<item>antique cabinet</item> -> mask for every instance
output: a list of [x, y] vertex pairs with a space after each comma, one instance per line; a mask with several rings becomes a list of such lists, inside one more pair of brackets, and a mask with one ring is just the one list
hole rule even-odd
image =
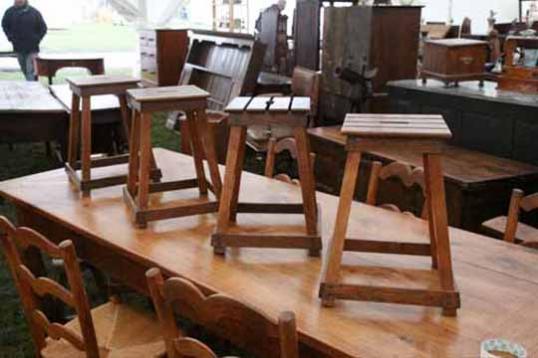
[[150, 29], [146, 29], [139, 32], [141, 64], [141, 78], [145, 86], [170, 86], [178, 84], [188, 50], [189, 45], [188, 30]]
[[[257, 81], [263, 62], [265, 51], [265, 45], [258, 41], [252, 36], [244, 34], [217, 32], [201, 30], [192, 30], [191, 45], [180, 81], [182, 85], [193, 84], [209, 92], [208, 106], [210, 110], [208, 114], [211, 126], [215, 134], [219, 159], [221, 163], [225, 161], [228, 130], [226, 116], [221, 112], [233, 98], [242, 95], [250, 95], [255, 93]], [[181, 141], [181, 151], [190, 155], [190, 135], [184, 121], [180, 120]]]
[[479, 80], [482, 87], [485, 76], [485, 66], [488, 55], [488, 42], [469, 39], [455, 38], [457, 39], [451, 39], [429, 40], [425, 42], [423, 62], [423, 67], [420, 75], [425, 83], [427, 78], [434, 78], [443, 81], [447, 86], [451, 83], [458, 85], [459, 81]]
[[378, 72], [373, 81], [373, 91], [378, 102], [372, 101], [372, 110], [383, 111], [382, 100], [386, 98], [386, 83], [391, 80], [417, 78], [417, 63], [420, 29], [421, 7], [415, 6], [358, 6], [338, 7], [330, 6], [324, 8], [323, 46], [322, 63], [323, 72], [322, 76], [321, 115], [325, 120], [323, 124], [341, 123], [351, 107], [349, 98], [354, 96], [357, 87], [339, 79], [335, 74], [338, 68], [347, 68], [357, 73], [362, 73], [363, 69], [370, 69], [377, 68]]

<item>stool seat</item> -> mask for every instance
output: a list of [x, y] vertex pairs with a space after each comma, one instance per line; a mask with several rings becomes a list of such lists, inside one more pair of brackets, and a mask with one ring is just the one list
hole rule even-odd
[[[71, 117], [70, 116], [68, 157], [65, 168], [70, 180], [82, 193], [83, 197], [89, 197], [91, 190], [111, 186], [126, 184], [128, 175], [119, 175], [111, 177], [92, 179], [91, 170], [95, 168], [127, 163], [128, 155], [119, 155], [96, 159], [91, 157], [92, 153], [91, 133], [92, 127], [91, 96], [114, 95], [118, 97], [122, 117], [123, 125], [127, 138], [129, 138], [131, 125], [129, 117], [125, 91], [139, 86], [139, 80], [129, 76], [96, 75], [87, 77], [66, 78], [72, 92]], [[152, 158], [153, 168], [152, 177], [157, 180], [162, 176], [156, 167]], [[80, 162], [78, 161], [79, 143], [80, 136]], [[82, 113], [80, 107], [82, 97]], [[81, 170], [81, 176], [76, 172]]]
[[[130, 107], [134, 110], [134, 114], [129, 163], [129, 176], [124, 193], [125, 201], [133, 213], [135, 224], [140, 228], [145, 228], [149, 221], [160, 220], [207, 213], [216, 212], [218, 207], [218, 200], [222, 186], [218, 166], [216, 150], [213, 136], [209, 129], [206, 111], [209, 93], [195, 86], [172, 86], [162, 87], [133, 89], [127, 90], [127, 100]], [[186, 112], [188, 130], [192, 135], [191, 145], [196, 172], [196, 179], [192, 179], [162, 183], [150, 183], [149, 162], [152, 154], [151, 139], [151, 125], [153, 113], [163, 111], [182, 111]], [[182, 205], [166, 206], [166, 208], [149, 208], [149, 193], [159, 193], [167, 191], [188, 189], [198, 187], [201, 196], [207, 196], [209, 189], [215, 194], [216, 200], [195, 204], [189, 203]], [[203, 163], [204, 157], [207, 160], [212, 183], [207, 182]]]
[[[444, 183], [441, 161], [441, 155], [444, 144], [453, 135], [441, 115], [408, 115], [348, 114], [341, 131], [348, 136], [346, 149], [348, 153], [333, 236], [329, 250], [329, 256], [320, 288], [320, 296], [325, 306], [333, 306], [336, 299], [342, 299], [442, 307], [444, 315], [454, 316], [460, 306], [460, 298], [455, 286], [452, 268]], [[425, 244], [379, 241], [364, 239], [359, 240], [347, 238], [347, 230], [362, 152], [382, 147], [411, 148], [423, 154], [425, 180], [425, 192], [430, 244]], [[439, 276], [440, 289], [427, 288], [422, 290], [379, 286], [363, 286], [341, 283], [341, 265], [344, 251], [415, 256], [431, 256], [433, 268]]]
[[421, 139], [435, 139], [444, 140], [452, 138], [452, 134], [442, 116], [436, 115], [412, 115], [390, 114], [348, 114], [341, 130], [343, 134], [364, 138], [406, 139], [420, 140]]
[[128, 89], [138, 87], [140, 80], [131, 76], [115, 75], [94, 75], [96, 76], [67, 78], [66, 80], [73, 92], [82, 97], [103, 94], [123, 94]]
[[[316, 203], [315, 189], [308, 137], [306, 131], [310, 109], [310, 99], [305, 97], [238, 97], [232, 101], [226, 109], [230, 116], [228, 121], [231, 128], [226, 163], [226, 170], [222, 194], [219, 206], [219, 213], [216, 231], [212, 238], [212, 243], [215, 254], [224, 255], [227, 247], [285, 248], [286, 249], [307, 249], [311, 256], [319, 256], [322, 248], [319, 224], [320, 213]], [[249, 203], [239, 202], [239, 192], [245, 152], [247, 128], [252, 125], [268, 125], [275, 124], [292, 128], [297, 145], [297, 157], [301, 185], [302, 203], [296, 204], [268, 203]], [[306, 233], [297, 235], [284, 234], [274, 235], [264, 235], [243, 229], [239, 226], [233, 227], [238, 213], [263, 214], [304, 214], [305, 218]]]

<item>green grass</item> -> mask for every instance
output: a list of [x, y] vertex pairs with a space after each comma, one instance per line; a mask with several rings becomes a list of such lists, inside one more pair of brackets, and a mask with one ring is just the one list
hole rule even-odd
[[59, 53], [72, 52], [136, 52], [138, 38], [136, 29], [132, 26], [118, 26], [107, 24], [90, 23], [86, 24], [75, 25], [66, 29], [50, 29], [43, 41], [41, 45], [42, 51]]

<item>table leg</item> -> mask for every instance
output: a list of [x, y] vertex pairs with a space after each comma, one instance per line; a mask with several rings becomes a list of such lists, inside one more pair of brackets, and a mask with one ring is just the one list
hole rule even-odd
[[222, 190], [222, 183], [218, 166], [218, 162], [216, 149], [216, 145], [214, 140], [213, 131], [209, 127], [206, 111], [204, 110], [196, 110], [196, 116], [199, 123], [199, 129], [202, 130], [203, 145], [205, 152], [205, 156], [207, 160], [209, 168], [212, 183], [215, 193], [214, 193], [217, 198], [220, 198], [220, 194]]
[[[432, 210], [432, 215], [430, 220], [433, 220], [437, 248], [438, 270], [440, 276], [441, 286], [445, 291], [455, 291], [454, 279], [453, 274], [452, 267], [451, 250], [450, 246], [445, 194], [444, 180], [443, 176], [441, 158], [440, 154], [429, 154], [427, 160], [430, 174], [429, 177], [431, 188], [430, 188], [432, 195], [430, 198]], [[443, 308], [443, 315], [448, 316], [455, 316], [458, 311], [454, 308]]]
[[[340, 196], [336, 220], [332, 240], [329, 249], [329, 255], [324, 274], [323, 284], [335, 284], [339, 282], [339, 278], [343, 253], [347, 232], [349, 220], [359, 169], [361, 157], [361, 152], [349, 152], [347, 158]], [[334, 299], [330, 297], [322, 297], [323, 305], [328, 306], [334, 305]]]
[[128, 179], [127, 187], [129, 192], [133, 198], [137, 195], [137, 184], [139, 179], [138, 177], [140, 154], [140, 139], [141, 135], [140, 130], [140, 115], [138, 111], [133, 111], [132, 116], [132, 120], [130, 138], [129, 164]]
[[79, 147], [80, 125], [80, 97], [73, 93], [72, 98], [71, 111], [69, 127], [69, 135], [68, 152], [67, 161], [72, 168], [75, 168], [75, 163], [78, 158]]
[[207, 195], [208, 191], [207, 180], [205, 176], [205, 172], [203, 162], [203, 147], [199, 133], [195, 117], [195, 113], [193, 111], [189, 111], [186, 113], [189, 130], [191, 134], [191, 143], [192, 151], [195, 167], [198, 183], [199, 190], [201, 195]]
[[[81, 163], [82, 173], [82, 182], [87, 182], [91, 180], [91, 170], [92, 136], [91, 113], [91, 97], [85, 96], [82, 100], [82, 142], [81, 140], [82, 148]], [[88, 190], [83, 190], [83, 197], [89, 197], [90, 191]]]
[[139, 210], [147, 210], [149, 202], [149, 182], [150, 178], [151, 156], [152, 147], [151, 146], [151, 114], [141, 113], [140, 116], [140, 150], [139, 173], [138, 200], [138, 206]]
[[[302, 195], [307, 232], [308, 235], [313, 236], [318, 235], [317, 220], [318, 217], [316, 199], [315, 186], [313, 175], [312, 164], [310, 156], [310, 146], [305, 128], [299, 127], [294, 129], [294, 135], [297, 145], [297, 158]], [[321, 250], [310, 250], [310, 256], [319, 256]]]

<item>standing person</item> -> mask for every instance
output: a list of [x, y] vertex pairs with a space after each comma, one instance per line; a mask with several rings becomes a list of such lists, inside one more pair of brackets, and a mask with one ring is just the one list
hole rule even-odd
[[28, 0], [15, 0], [14, 5], [6, 11], [2, 20], [2, 27], [8, 39], [12, 44], [22, 71], [27, 81], [37, 81], [34, 60], [39, 52], [39, 45], [47, 32], [47, 26], [40, 12], [36, 9], [28, 4]]

